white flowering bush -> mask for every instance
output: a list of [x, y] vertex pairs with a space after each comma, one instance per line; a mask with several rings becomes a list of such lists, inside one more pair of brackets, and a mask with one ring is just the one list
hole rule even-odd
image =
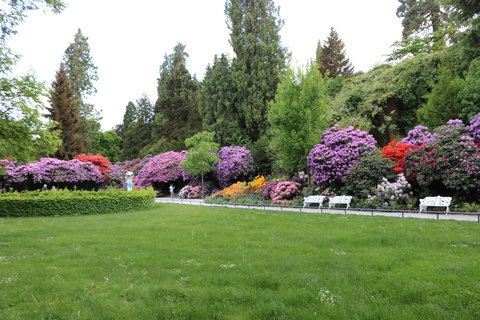
[[385, 178], [383, 178], [381, 183], [377, 187], [377, 192], [383, 193], [386, 200], [398, 202], [405, 201], [410, 198], [413, 194], [411, 191], [411, 186], [406, 179], [403, 173], [401, 173], [395, 182], [390, 182]]

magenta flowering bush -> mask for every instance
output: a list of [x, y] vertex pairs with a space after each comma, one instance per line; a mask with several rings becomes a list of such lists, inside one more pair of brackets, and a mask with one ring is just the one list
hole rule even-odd
[[480, 113], [479, 113], [473, 117], [470, 121], [470, 125], [467, 128], [467, 129], [469, 133], [473, 138], [475, 143], [480, 143]]
[[218, 156], [220, 160], [218, 164], [216, 164], [216, 169], [215, 176], [219, 183], [220, 187], [225, 188], [229, 186], [234, 181], [243, 179], [240, 179], [254, 173], [255, 168], [254, 161], [252, 156], [250, 150], [240, 146], [227, 146], [221, 148], [218, 153]]
[[314, 146], [307, 158], [307, 162], [309, 170], [313, 177], [314, 183], [324, 186], [337, 182], [346, 177], [349, 171], [360, 161], [361, 157], [371, 153], [375, 149], [376, 141], [373, 136], [364, 131], [356, 130], [352, 127], [341, 130], [338, 126], [334, 126], [322, 134], [320, 143]]
[[116, 187], [126, 189], [125, 176], [128, 171], [134, 172], [134, 176], [138, 175], [141, 169], [149, 162], [153, 155], [148, 155], [143, 158], [137, 158], [132, 160], [128, 160], [123, 162], [117, 162], [110, 167], [111, 172], [106, 176], [107, 180], [108, 186], [112, 187]]
[[185, 157], [186, 151], [179, 152], [169, 151], [151, 158], [135, 177], [134, 179], [139, 187], [149, 187], [156, 184], [167, 183], [172, 183], [179, 180], [188, 181], [190, 178], [184, 169], [180, 165], [181, 162], [185, 161]]
[[291, 200], [300, 196], [301, 194], [301, 189], [302, 185], [300, 183], [286, 180], [287, 181], [281, 181], [277, 183], [274, 189], [271, 193], [270, 196], [272, 200], [272, 203], [277, 204], [282, 204], [286, 201]]
[[260, 187], [261, 199], [264, 200], [271, 200], [271, 195], [274, 191], [278, 183], [278, 182], [267, 181], [266, 184], [266, 185]]
[[[179, 197], [183, 198], [196, 199], [201, 198], [202, 194], [202, 186], [200, 185], [188, 185], [179, 190]], [[204, 185], [203, 190], [203, 194], [207, 196], [209, 189], [209, 185]]]
[[100, 171], [90, 162], [85, 163], [75, 159], [67, 161], [54, 158], [41, 158], [39, 161], [25, 164], [20, 164], [13, 162], [5, 167], [5, 171], [7, 175], [5, 183], [9, 186], [19, 190], [29, 190], [40, 189], [45, 183], [49, 187], [63, 188], [92, 189], [98, 188], [105, 180]]
[[408, 132], [407, 137], [403, 138], [402, 141], [403, 143], [408, 144], [413, 146], [416, 145], [421, 145], [426, 143], [430, 143], [434, 141], [436, 137], [436, 133], [431, 133], [429, 132], [427, 127], [419, 125], [420, 126], [417, 126], [413, 129]]

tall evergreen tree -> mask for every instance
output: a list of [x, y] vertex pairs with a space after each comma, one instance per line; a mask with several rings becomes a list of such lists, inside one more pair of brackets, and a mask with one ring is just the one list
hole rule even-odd
[[[321, 50], [319, 59], [318, 60], [319, 66], [319, 70], [323, 76], [328, 73], [329, 77], [335, 78], [340, 76], [347, 77], [351, 76], [354, 69], [348, 58], [346, 59], [345, 46], [342, 40], [334, 29], [335, 28], [331, 27], [330, 33]], [[319, 51], [317, 48], [317, 52]]]
[[402, 24], [403, 28], [402, 35], [404, 39], [415, 34], [423, 32], [429, 33], [432, 32], [436, 32], [440, 30], [446, 18], [446, 11], [442, 9], [441, 0], [399, 0], [400, 4], [397, 10], [397, 16], [402, 19]]
[[160, 70], [160, 76], [157, 89], [158, 93], [158, 98], [155, 104], [155, 137], [157, 141], [163, 141], [164, 147], [173, 150], [181, 151], [185, 147], [184, 143], [185, 139], [193, 135], [201, 130], [201, 120], [198, 108], [198, 95], [199, 85], [197, 80], [191, 76], [186, 66], [186, 59], [188, 55], [185, 51], [185, 45], [179, 43], [175, 46], [173, 54], [166, 56]]
[[243, 145], [246, 141], [246, 137], [240, 123], [239, 112], [235, 103], [235, 98], [234, 85], [232, 77], [230, 62], [227, 56], [223, 54], [218, 58], [215, 54], [214, 61], [212, 66], [208, 65], [203, 81], [202, 88], [200, 94], [200, 112], [203, 119], [203, 128], [207, 131], [214, 132], [216, 141], [222, 146], [231, 145]]
[[273, 100], [280, 79], [278, 75], [283, 75], [286, 69], [287, 49], [282, 46], [279, 32], [284, 23], [279, 15], [279, 8], [275, 6], [273, 0], [226, 0], [225, 11], [227, 18], [227, 24], [230, 31], [230, 40], [235, 56], [232, 62], [232, 75], [235, 87], [235, 103], [241, 117], [242, 124], [249, 139], [254, 142], [260, 138], [266, 131], [268, 122], [267, 118], [268, 102]]
[[122, 131], [122, 137], [125, 132], [127, 132], [131, 124], [134, 124], [137, 120], [137, 111], [136, 107], [134, 103], [130, 101], [127, 105], [126, 108], [123, 118]]
[[72, 86], [67, 76], [64, 64], [61, 62], [60, 69], [57, 71], [55, 80], [52, 84], [52, 88], [50, 98], [50, 106], [46, 109], [50, 112], [46, 116], [57, 123], [55, 128], [61, 132], [60, 136], [62, 140], [62, 144], [58, 149], [55, 156], [60, 159], [72, 159], [75, 155], [84, 152], [84, 142], [82, 138], [79, 134], [80, 130], [79, 111]]
[[90, 48], [87, 37], [83, 35], [79, 28], [74, 37], [74, 41], [68, 46], [64, 54], [63, 61], [65, 64], [68, 76], [71, 81], [74, 92], [75, 99], [80, 111], [81, 129], [81, 133], [85, 141], [86, 152], [92, 152], [93, 144], [96, 134], [100, 128], [99, 122], [101, 118], [100, 113], [96, 110], [92, 104], [85, 102], [89, 97], [97, 92], [94, 86], [94, 82], [98, 80], [97, 69], [92, 60], [90, 52]]

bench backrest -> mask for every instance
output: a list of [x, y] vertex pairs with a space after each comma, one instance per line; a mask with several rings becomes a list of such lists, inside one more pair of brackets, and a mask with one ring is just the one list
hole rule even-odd
[[321, 203], [324, 201], [325, 196], [315, 195], [311, 196], [308, 196], [304, 198], [305, 203], [306, 202], [310, 202]]
[[353, 196], [336, 196], [332, 198], [330, 198], [330, 203], [343, 204], [350, 204], [352, 197]]
[[420, 204], [426, 206], [450, 206], [452, 198], [451, 197], [447, 197], [438, 196], [434, 197], [427, 197], [423, 199], [420, 199]]

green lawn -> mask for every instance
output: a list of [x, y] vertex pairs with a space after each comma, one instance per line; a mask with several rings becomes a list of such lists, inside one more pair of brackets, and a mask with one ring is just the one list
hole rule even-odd
[[0, 319], [300, 319], [480, 319], [480, 223], [279, 212], [161, 204], [147, 210], [117, 214], [32, 218], [0, 218]]

